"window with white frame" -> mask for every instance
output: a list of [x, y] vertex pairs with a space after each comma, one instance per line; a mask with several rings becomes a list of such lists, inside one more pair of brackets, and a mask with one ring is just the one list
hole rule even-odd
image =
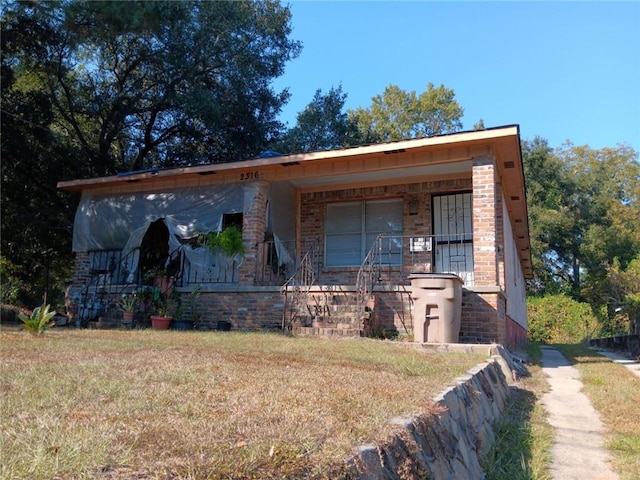
[[[382, 234], [386, 236], [401, 236], [403, 231], [403, 199], [385, 199], [343, 203], [333, 203], [327, 205], [325, 231], [325, 266], [332, 267], [360, 266], [364, 258], [371, 248], [378, 235]], [[396, 252], [390, 252], [390, 263], [394, 265], [401, 265], [402, 259], [399, 244]]]

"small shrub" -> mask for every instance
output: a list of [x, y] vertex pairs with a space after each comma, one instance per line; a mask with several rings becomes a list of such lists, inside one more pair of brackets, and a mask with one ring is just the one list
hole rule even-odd
[[529, 340], [534, 342], [551, 343], [578, 343], [592, 336], [598, 328], [598, 321], [588, 304], [576, 301], [565, 295], [560, 294], [528, 299], [527, 306], [529, 325]]
[[18, 317], [23, 323], [23, 328], [31, 334], [35, 336], [39, 336], [43, 334], [45, 330], [54, 326], [53, 318], [57, 313], [54, 311], [49, 311], [51, 305], [42, 305], [42, 306], [35, 308], [30, 316], [26, 315], [22, 313], [18, 313]]

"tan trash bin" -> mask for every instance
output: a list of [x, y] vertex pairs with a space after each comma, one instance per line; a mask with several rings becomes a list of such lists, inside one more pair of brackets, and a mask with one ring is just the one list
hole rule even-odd
[[414, 341], [422, 343], [458, 343], [459, 337], [461, 320], [462, 292], [463, 279], [453, 274], [415, 273], [408, 276], [411, 283], [411, 296], [413, 300], [413, 319]]

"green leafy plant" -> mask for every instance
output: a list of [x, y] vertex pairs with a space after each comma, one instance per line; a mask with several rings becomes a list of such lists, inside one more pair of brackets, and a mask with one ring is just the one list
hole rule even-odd
[[230, 226], [219, 232], [211, 232], [206, 235], [206, 245], [212, 250], [219, 249], [230, 257], [236, 254], [244, 257], [245, 251], [241, 230], [234, 226]]
[[162, 317], [166, 317], [170, 316], [170, 310], [167, 295], [163, 292], [159, 286], [155, 286], [151, 289], [152, 305], [152, 314], [156, 316]]
[[580, 342], [597, 334], [599, 330], [598, 320], [587, 303], [578, 302], [567, 296], [561, 295], [550, 295], [543, 297], [530, 297], [527, 302], [527, 310], [529, 325], [528, 337], [530, 341], [545, 343], [573, 343]]
[[123, 294], [119, 301], [119, 305], [123, 312], [136, 312], [138, 304], [137, 293], [135, 292], [130, 294]]
[[55, 311], [49, 311], [50, 305], [44, 305], [35, 308], [30, 316], [26, 315], [22, 313], [18, 313], [18, 317], [23, 323], [23, 328], [33, 335], [38, 336], [42, 335], [46, 329], [53, 327], [55, 325], [52, 320], [56, 313]]
[[165, 317], [180, 318], [182, 315], [182, 304], [180, 294], [176, 292], [167, 293], [162, 291], [161, 288], [156, 286], [152, 288], [151, 292], [152, 300], [152, 314], [161, 317]]

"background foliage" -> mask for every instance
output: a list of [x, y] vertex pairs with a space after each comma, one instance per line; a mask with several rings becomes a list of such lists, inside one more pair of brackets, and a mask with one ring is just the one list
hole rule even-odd
[[[588, 304], [601, 323], [597, 334], [623, 333], [636, 329], [638, 310], [634, 300], [639, 284], [633, 281], [640, 257], [640, 165], [637, 152], [625, 145], [597, 150], [568, 143], [554, 150], [550, 148], [544, 139], [537, 138], [523, 142], [523, 150], [534, 273], [534, 277], [528, 286], [529, 295], [535, 297], [563, 293], [577, 302]], [[573, 310], [574, 306], [562, 303], [568, 309]], [[563, 315], [574, 315], [567, 310]]]
[[599, 333], [599, 321], [593, 313], [589, 304], [578, 302], [563, 293], [541, 297], [529, 298], [528, 305], [529, 337], [531, 341], [546, 343], [578, 343], [587, 338], [594, 336], [594, 333]]
[[25, 304], [40, 304], [48, 292], [62, 292], [63, 280], [71, 278], [71, 232], [77, 199], [55, 189], [59, 180], [110, 175], [125, 171], [252, 158], [280, 134], [282, 126], [276, 117], [288, 97], [288, 91], [274, 92], [270, 81], [283, 73], [285, 63], [299, 53], [301, 45], [290, 38], [290, 9], [272, 0], [225, 2], [77, 2], [65, 0], [48, 2], [7, 2], [2, 4], [2, 257], [2, 299]]

